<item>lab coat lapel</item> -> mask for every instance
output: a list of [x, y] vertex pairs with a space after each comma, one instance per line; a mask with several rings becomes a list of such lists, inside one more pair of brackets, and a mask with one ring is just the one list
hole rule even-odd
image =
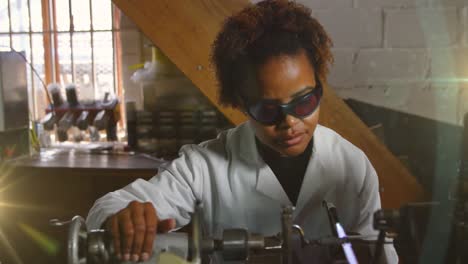
[[321, 158], [319, 153], [317, 153], [317, 140], [315, 140], [314, 143], [312, 154], [305, 172], [304, 178], [301, 187], [296, 206], [296, 213], [301, 211], [304, 207], [306, 203], [310, 202], [310, 200], [314, 200], [322, 195], [318, 193], [324, 183], [321, 177], [323, 173], [323, 169], [322, 164], [320, 158]]
[[273, 199], [279, 201], [283, 205], [292, 205], [290, 200], [277, 178], [274, 174], [269, 166], [265, 164], [265, 163], [259, 156], [258, 178], [256, 190]]
[[[331, 158], [328, 148], [329, 146], [324, 145], [321, 133], [321, 127], [319, 124], [314, 133], [314, 142], [312, 154], [307, 168], [305, 174], [298, 199], [295, 212], [296, 220], [300, 222], [308, 213], [308, 211], [314, 211], [310, 208], [320, 208], [323, 199], [331, 199], [328, 194], [330, 192], [334, 189], [337, 181], [334, 174], [330, 173], [327, 173], [325, 164], [334, 164], [334, 162], [327, 162], [327, 160]], [[333, 199], [328, 202], [335, 202]]]
[[257, 177], [256, 190], [261, 193], [274, 200], [279, 201], [283, 205], [292, 205], [292, 204], [277, 178], [272, 171], [259, 155], [256, 144], [254, 131], [250, 122], [243, 125], [242, 136], [241, 135], [242, 140], [239, 145], [241, 157], [246, 164], [248, 164], [252, 171], [257, 173]]

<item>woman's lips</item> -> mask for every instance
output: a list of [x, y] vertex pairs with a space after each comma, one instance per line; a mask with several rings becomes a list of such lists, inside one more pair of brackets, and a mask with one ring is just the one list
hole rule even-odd
[[280, 139], [280, 143], [285, 146], [290, 147], [296, 145], [300, 143], [304, 137], [304, 134], [300, 134], [292, 137], [288, 137], [283, 139]]

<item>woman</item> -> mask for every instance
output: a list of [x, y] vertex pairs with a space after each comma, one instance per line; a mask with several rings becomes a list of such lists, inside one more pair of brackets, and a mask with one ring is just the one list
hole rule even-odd
[[[252, 232], [270, 235], [276, 234], [281, 230], [279, 214], [283, 205], [295, 205], [294, 222], [302, 226], [308, 239], [331, 235], [327, 216], [321, 204], [324, 199], [335, 204], [342, 223], [346, 230], [366, 234], [375, 234], [372, 225], [372, 215], [380, 206], [377, 175], [364, 153], [330, 129], [318, 125], [321, 98], [332, 57], [330, 49], [332, 43], [322, 26], [310, 15], [310, 10], [293, 2], [277, 0], [267, 0], [248, 7], [227, 19], [213, 46], [213, 59], [220, 88], [220, 103], [243, 110], [249, 117], [249, 121], [221, 134], [216, 138], [198, 145], [183, 146], [178, 157], [149, 181], [138, 180], [118, 191], [108, 194], [96, 202], [88, 217], [88, 225], [92, 228], [97, 228], [105, 224], [113, 233], [118, 254], [125, 260], [148, 260], [156, 232], [163, 232], [187, 225], [196, 200], [203, 201], [205, 226], [210, 235], [217, 236], [226, 228], [246, 228]], [[393, 250], [387, 257], [393, 263], [397, 261]]]

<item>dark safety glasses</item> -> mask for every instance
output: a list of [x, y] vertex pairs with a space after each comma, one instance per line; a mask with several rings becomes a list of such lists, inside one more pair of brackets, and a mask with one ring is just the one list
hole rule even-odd
[[265, 125], [272, 125], [277, 124], [283, 120], [288, 114], [300, 118], [304, 118], [312, 114], [318, 108], [323, 92], [323, 88], [318, 80], [316, 87], [311, 91], [299, 97], [295, 98], [290, 102], [286, 104], [280, 104], [275, 100], [264, 99], [252, 104], [246, 103], [246, 109], [248, 114], [256, 121]]

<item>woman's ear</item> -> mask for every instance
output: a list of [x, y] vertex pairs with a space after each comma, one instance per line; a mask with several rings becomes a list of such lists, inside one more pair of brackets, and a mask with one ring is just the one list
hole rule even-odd
[[235, 107], [237, 109], [245, 114], [246, 114], [247, 110], [246, 111], [247, 107], [246, 98], [244, 98], [244, 96], [238, 93], [236, 95], [236, 101], [237, 103]]

